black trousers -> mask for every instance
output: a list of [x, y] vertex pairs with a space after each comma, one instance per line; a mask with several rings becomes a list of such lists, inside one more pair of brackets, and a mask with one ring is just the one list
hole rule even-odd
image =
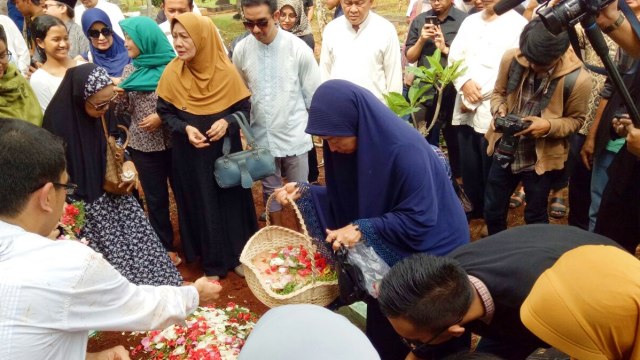
[[144, 152], [132, 149], [129, 149], [134, 163], [136, 167], [143, 190], [148, 209], [150, 223], [167, 251], [174, 251], [173, 242], [173, 229], [170, 219], [168, 181], [170, 181], [172, 164], [171, 150], [160, 151], [156, 152]]
[[570, 139], [570, 150], [569, 157], [565, 166], [569, 175], [569, 198], [570, 210], [568, 216], [568, 224], [588, 231], [589, 227], [589, 210], [591, 203], [590, 191], [591, 177], [591, 171], [585, 167], [580, 156], [580, 151], [587, 136], [575, 133]]
[[308, 152], [308, 164], [309, 168], [308, 179], [309, 183], [313, 183], [317, 181], [318, 181], [319, 174], [318, 163], [318, 158], [315, 145], [314, 145], [312, 149]]
[[458, 135], [461, 172], [463, 183], [463, 187], [466, 193], [473, 205], [473, 211], [467, 215], [470, 219], [483, 217], [484, 202], [486, 182], [488, 176], [492, 158], [487, 155], [487, 147], [488, 143], [482, 134], [475, 131], [471, 126], [462, 125], [457, 127]]

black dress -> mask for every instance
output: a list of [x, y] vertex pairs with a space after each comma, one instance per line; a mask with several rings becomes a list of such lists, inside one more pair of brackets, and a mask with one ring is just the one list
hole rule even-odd
[[226, 119], [229, 124], [227, 135], [231, 134], [231, 153], [242, 150], [238, 126], [231, 114], [242, 111], [248, 119], [250, 106], [248, 98], [241, 100], [223, 112], [209, 115], [194, 115], [178, 109], [170, 103], [159, 97], [157, 111], [163, 122], [169, 126], [172, 132], [173, 156], [172, 176], [179, 218], [180, 236], [187, 261], [194, 261], [197, 257], [201, 257], [203, 269], [207, 276], [225, 276], [229, 270], [239, 265], [239, 256], [246, 242], [258, 229], [251, 190], [238, 187], [223, 189], [217, 185], [214, 175], [214, 161], [222, 155], [222, 139], [211, 143], [208, 147], [200, 149], [194, 147], [189, 141], [185, 131], [187, 125], [195, 127], [204, 135], [214, 122], [222, 118]]

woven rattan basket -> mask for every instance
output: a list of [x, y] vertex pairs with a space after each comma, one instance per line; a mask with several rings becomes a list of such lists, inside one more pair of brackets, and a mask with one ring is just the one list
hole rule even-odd
[[[261, 253], [288, 246], [297, 246], [302, 245], [309, 250], [315, 252], [316, 248], [312, 241], [300, 212], [295, 203], [290, 201], [298, 219], [303, 233], [299, 233], [284, 227], [270, 225], [267, 215], [267, 226], [260, 230], [249, 239], [240, 256], [240, 261], [244, 267], [247, 284], [252, 292], [262, 303], [271, 308], [288, 304], [313, 304], [321, 306], [326, 306], [335, 300], [338, 295], [338, 281], [326, 282], [313, 282], [291, 293], [284, 295], [275, 293], [265, 281], [258, 269], [253, 263], [253, 259]], [[273, 199], [273, 195], [267, 200], [266, 210]]]

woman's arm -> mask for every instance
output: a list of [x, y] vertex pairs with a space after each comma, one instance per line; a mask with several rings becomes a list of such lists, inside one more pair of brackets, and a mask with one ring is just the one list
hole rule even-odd
[[172, 104], [166, 101], [160, 97], [158, 97], [157, 106], [157, 112], [161, 119], [163, 124], [167, 125], [172, 132], [180, 133], [186, 135], [186, 131], [187, 123], [182, 120], [178, 115], [178, 111], [176, 107]]

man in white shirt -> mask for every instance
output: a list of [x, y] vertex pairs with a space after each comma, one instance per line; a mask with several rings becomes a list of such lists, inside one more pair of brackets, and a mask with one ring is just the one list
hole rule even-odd
[[119, 22], [125, 18], [120, 8], [116, 5], [105, 0], [80, 0], [81, 4], [78, 4], [75, 8], [75, 15], [74, 20], [78, 25], [82, 26], [82, 15], [86, 9], [95, 7], [104, 11], [108, 15], [113, 27], [114, 32], [124, 40], [124, 35], [122, 30], [119, 24]]
[[527, 21], [513, 9], [499, 17], [493, 10], [494, 5], [499, 0], [483, 0], [484, 10], [469, 16], [463, 21], [457, 34], [450, 47], [448, 58], [449, 65], [458, 60], [464, 60], [465, 73], [453, 82], [458, 93], [453, 110], [452, 125], [459, 126], [458, 130], [462, 176], [465, 191], [473, 205], [473, 212], [468, 214], [469, 218], [482, 218], [483, 214], [485, 185], [491, 160], [486, 151], [487, 143], [484, 137], [493, 118], [490, 109], [490, 99], [497, 77], [502, 56], [506, 50], [518, 47], [519, 36]]
[[348, 80], [369, 90], [379, 99], [384, 102], [383, 95], [392, 92], [402, 93], [402, 72], [400, 44], [395, 27], [388, 21], [370, 10], [373, 0], [340, 0], [345, 16], [335, 19], [328, 24], [324, 30], [320, 61], [321, 80], [338, 79]]
[[0, 300], [0, 359], [85, 359], [89, 330], [124, 331], [161, 329], [174, 323], [180, 323], [200, 304], [208, 303], [217, 298], [221, 287], [201, 277], [191, 286], [136, 286], [128, 281], [99, 254], [80, 242], [69, 240], [54, 241], [46, 237], [57, 225], [63, 211], [66, 195], [72, 195], [76, 187], [70, 182], [66, 169], [64, 147], [61, 140], [47, 131], [21, 120], [0, 119], [0, 162], [3, 168], [0, 174]]
[[7, 36], [7, 49], [12, 53], [11, 62], [15, 64], [22, 73], [26, 75], [28, 71], [30, 62], [30, 57], [29, 50], [20, 30], [19, 30], [15, 24], [8, 16], [0, 15], [0, 24], [4, 29]]
[[[320, 74], [312, 50], [296, 36], [286, 31], [279, 29], [276, 23], [279, 16], [276, 0], [242, 0], [245, 27], [254, 35], [245, 38], [236, 45], [233, 54], [233, 62], [245, 80], [252, 93], [251, 126], [258, 145], [268, 148], [276, 159], [276, 174], [262, 180], [264, 200], [276, 189], [282, 186], [282, 177], [286, 177], [288, 182], [307, 182], [309, 168], [307, 153], [313, 146], [310, 135], [305, 133], [311, 99], [320, 83]], [[274, 224], [281, 224], [281, 206], [273, 200], [270, 210]]]

